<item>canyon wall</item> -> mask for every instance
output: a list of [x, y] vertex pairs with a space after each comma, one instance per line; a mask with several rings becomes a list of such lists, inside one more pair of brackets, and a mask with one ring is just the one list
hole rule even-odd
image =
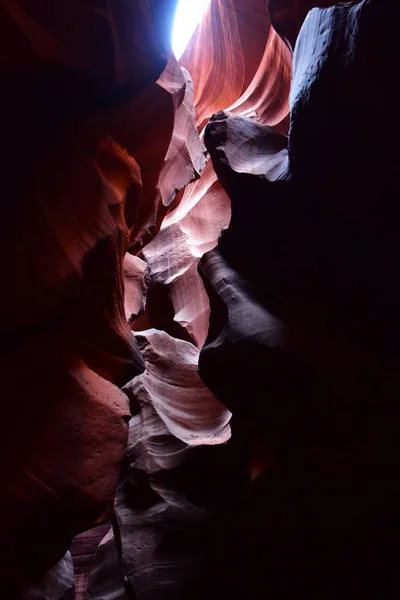
[[314, 598], [393, 597], [397, 516], [399, 326], [396, 260], [398, 254], [396, 158], [398, 92], [393, 81], [397, 55], [393, 0], [371, 0], [315, 10], [309, 0], [213, 0], [179, 63], [172, 54], [169, 39], [176, 0], [55, 2], [4, 1], [0, 21], [4, 198], [0, 237], [1, 270], [4, 274], [1, 376], [5, 411], [0, 441], [3, 469], [0, 497], [0, 573], [9, 600], [209, 598], [273, 594], [276, 599], [302, 594]]

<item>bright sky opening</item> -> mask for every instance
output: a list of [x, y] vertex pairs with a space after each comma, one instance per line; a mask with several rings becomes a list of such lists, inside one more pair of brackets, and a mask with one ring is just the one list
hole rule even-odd
[[175, 55], [178, 60], [182, 55], [188, 44], [197, 26], [201, 21], [204, 14], [211, 0], [179, 0], [175, 15], [172, 38], [172, 48]]

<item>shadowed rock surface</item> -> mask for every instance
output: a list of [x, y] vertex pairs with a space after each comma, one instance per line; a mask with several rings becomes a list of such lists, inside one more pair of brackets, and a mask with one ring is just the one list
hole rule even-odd
[[136, 335], [145, 360], [146, 372], [123, 388], [131, 400], [131, 410], [138, 413], [130, 421], [128, 443], [122, 477], [115, 501], [116, 527], [120, 541], [122, 565], [132, 593], [139, 599], [202, 597], [205, 591], [203, 578], [210, 560], [213, 532], [218, 522], [218, 516], [235, 503], [247, 479], [244, 459], [235, 443], [230, 443], [229, 413], [213, 396], [201, 381], [197, 371], [197, 349], [190, 343], [175, 339], [160, 331], [150, 330]]
[[[395, 63], [394, 32], [389, 3], [366, 0], [357, 6], [343, 5], [309, 13], [296, 43], [291, 94], [291, 123], [287, 149], [278, 133], [227, 113], [216, 113], [207, 128], [204, 140], [221, 183], [232, 201], [232, 218], [216, 249], [203, 257], [200, 267], [211, 302], [210, 330], [199, 361], [201, 375], [215, 393], [236, 414], [241, 414], [259, 434], [254, 453], [274, 456], [255, 480], [239, 511], [224, 524], [217, 544], [215, 577], [219, 584], [214, 597], [270, 593], [275, 598], [298, 596], [312, 598], [393, 598], [398, 590], [393, 550], [400, 526], [396, 506], [399, 495], [399, 414], [397, 403], [399, 388], [399, 285], [393, 276], [398, 249], [398, 181], [382, 174], [395, 168], [398, 119], [390, 129], [377, 125], [384, 110], [394, 115], [399, 96], [389, 77]], [[244, 392], [258, 378], [263, 393], [250, 394], [253, 404]], [[226, 374], [234, 363], [237, 385], [230, 385]], [[258, 366], [254, 346], [264, 353]], [[228, 577], [231, 572], [238, 574], [234, 581]], [[370, 78], [376, 72], [379, 83]], [[299, 372], [293, 375], [293, 361]]]
[[[61, 560], [75, 535], [109, 518], [127, 438], [128, 405], [126, 396], [118, 388], [144, 370], [144, 364], [125, 316], [123, 262], [127, 249], [135, 244], [141, 247], [156, 231], [176, 190], [197, 176], [204, 163], [204, 153], [195, 126], [189, 79], [169, 53], [165, 17], [173, 8], [172, 2], [150, 8], [146, 2], [114, 2], [112, 7], [103, 2], [72, 3], [61, 1], [54, 3], [42, 2], [27, 6], [25, 2], [9, 1], [1, 8], [2, 82], [2, 127], [5, 152], [3, 170], [4, 209], [0, 229], [1, 269], [13, 292], [2, 296], [1, 352], [6, 431], [1, 437], [0, 450], [5, 460], [1, 490], [1, 567], [6, 598], [19, 598], [26, 581], [40, 581], [50, 567]], [[184, 139], [177, 146], [173, 136]], [[140, 312], [141, 299], [134, 299]]]
[[179, 64], [171, 54], [169, 38], [176, 0], [84, 0], [6, 0], [0, 10], [0, 50], [3, 209], [0, 224], [0, 267], [3, 278], [0, 373], [4, 402], [0, 452], [3, 458], [0, 497], [0, 552], [1, 596], [11, 600], [74, 600], [87, 600], [243, 598], [397, 598], [398, 487], [399, 289], [396, 274], [398, 249], [397, 110], [397, 1], [367, 0], [311, 11], [297, 37], [311, 0], [213, 0]]

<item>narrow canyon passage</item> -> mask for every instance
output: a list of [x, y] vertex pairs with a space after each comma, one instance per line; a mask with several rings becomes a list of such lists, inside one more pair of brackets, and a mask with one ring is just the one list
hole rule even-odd
[[6, 600], [218, 600], [232, 597], [390, 600], [398, 597], [397, 562], [399, 475], [399, 285], [397, 281], [399, 198], [397, 178], [398, 90], [394, 76], [398, 62], [396, 0], [367, 0], [342, 3], [307, 0], [112, 0], [6, 1], [0, 7], [4, 200], [0, 234], [3, 283], [1, 332], [4, 432], [0, 439], [3, 472], [0, 494], [0, 574]]

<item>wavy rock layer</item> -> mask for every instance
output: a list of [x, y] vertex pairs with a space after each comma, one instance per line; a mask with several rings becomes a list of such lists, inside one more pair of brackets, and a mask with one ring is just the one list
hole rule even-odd
[[[150, 280], [147, 292], [145, 313], [131, 323], [146, 359], [146, 373], [124, 388], [136, 405], [140, 404], [140, 412], [131, 422], [126, 478], [117, 495], [116, 509], [122, 545], [122, 562], [132, 590], [138, 598], [204, 598], [209, 592], [202, 581], [213, 551], [215, 519], [221, 510], [221, 497], [231, 494], [229, 504], [235, 504], [248, 482], [247, 464], [248, 454], [244, 436], [237, 436], [241, 447], [240, 453], [235, 442], [226, 448], [204, 449], [189, 446], [221, 442], [227, 439], [228, 414], [206, 398], [197, 383], [190, 383], [191, 377], [196, 377], [198, 349], [206, 339], [209, 322], [209, 302], [197, 265], [202, 255], [216, 246], [222, 230], [228, 226], [231, 214], [229, 200], [209, 161], [199, 180], [189, 185], [173, 202], [156, 237], [139, 254], [148, 263]], [[197, 123], [200, 131], [213, 111], [227, 108], [239, 114], [249, 114], [264, 123], [278, 125], [287, 132], [288, 97], [291, 72], [291, 52], [271, 27], [266, 3], [251, 2], [246, 12], [242, 4], [215, 2], [181, 61], [193, 78]], [[152, 327], [163, 331], [150, 333], [146, 330]], [[204, 64], [212, 69], [205, 75]], [[207, 502], [202, 496], [208, 487]], [[192, 476], [196, 478], [196, 485], [192, 489]]]
[[166, 426], [171, 435], [189, 446], [221, 444], [229, 440], [230, 436], [229, 422], [231, 414], [213, 395], [200, 379], [197, 368], [199, 352], [195, 346], [187, 342], [173, 338], [163, 331], [150, 330], [135, 335], [145, 362], [146, 370], [123, 388], [126, 394], [137, 404], [150, 403]]
[[[103, 517], [112, 500], [126, 441], [128, 409], [125, 395], [112, 383], [122, 383], [143, 369], [143, 363], [125, 320], [123, 305], [122, 259], [127, 245], [129, 228], [124, 216], [124, 202], [140, 193], [137, 164], [108, 137], [98, 145], [96, 160], [81, 155], [88, 146], [80, 145], [71, 162], [64, 163], [67, 172], [58, 184], [55, 175], [42, 192], [34, 185], [30, 202], [38, 208], [29, 232], [36, 240], [35, 252], [24, 252], [28, 277], [35, 281], [28, 287], [33, 299], [32, 311], [27, 311], [17, 320], [3, 352], [2, 371], [5, 384], [5, 397], [14, 397], [20, 410], [15, 411], [15, 403], [7, 403], [4, 416], [9, 428], [1, 440], [2, 455], [10, 457], [5, 469], [1, 498], [2, 508], [1, 531], [3, 566], [8, 575], [19, 582], [44, 572], [65, 553], [73, 536]], [[59, 209], [65, 208], [63, 217], [52, 208], [57, 190], [61, 197]], [[21, 258], [20, 239], [16, 236], [9, 250]], [[21, 296], [27, 292], [25, 279], [20, 278]], [[10, 331], [13, 315], [11, 311], [6, 326]], [[80, 202], [86, 186], [86, 207]], [[52, 300], [51, 314], [46, 315], [46, 306]], [[111, 182], [119, 180], [120, 190], [113, 188]], [[86, 237], [80, 234], [80, 225], [86, 229]], [[26, 565], [26, 555], [31, 553], [33, 558]], [[85, 179], [80, 177], [84, 167]]]
[[[398, 405], [400, 361], [398, 307], [400, 288], [393, 274], [400, 248], [396, 228], [400, 215], [394, 199], [400, 194], [397, 179], [383, 176], [395, 168], [398, 121], [390, 128], [375, 126], [373, 137], [366, 123], [378, 123], [383, 111], [395, 115], [399, 93], [390, 76], [396, 61], [394, 26], [388, 8], [394, 10], [394, 3], [365, 0], [357, 6], [346, 4], [310, 12], [297, 39], [291, 94], [291, 124], [287, 147], [284, 139], [271, 130], [227, 113], [216, 114], [206, 129], [205, 142], [219, 179], [231, 199], [232, 217], [229, 229], [223, 235], [217, 249], [204, 256], [200, 265], [212, 306], [208, 339], [200, 354], [200, 372], [215, 394], [256, 431], [261, 455], [273, 454], [273, 461], [266, 461], [241, 509], [225, 521], [216, 546], [215, 598], [248, 595], [256, 597], [265, 589], [275, 598], [303, 597], [318, 598], [390, 597], [397, 593], [397, 576], [392, 549], [400, 529], [396, 500], [399, 494]], [[258, 379], [265, 394], [245, 395], [243, 382]], [[238, 386], [224, 384], [222, 376], [236, 364]], [[239, 573], [233, 583], [229, 573]]]
[[304, 392], [304, 383], [300, 366], [290, 354], [290, 342], [286, 326], [252, 297], [251, 292], [235, 271], [230, 268], [216, 248], [205, 254], [200, 263], [200, 271], [210, 298], [211, 310], [210, 327], [206, 343], [202, 350], [199, 363], [200, 375], [217, 396], [236, 416], [249, 439], [261, 437], [266, 445], [273, 447], [284, 430], [288, 415], [294, 411]]
[[125, 591], [124, 572], [120, 563], [120, 559], [115, 538], [111, 527], [99, 544], [93, 559], [91, 566], [87, 589], [82, 590], [82, 597], [86, 598], [88, 593], [91, 599], [96, 600], [128, 600], [129, 597]]
[[213, 113], [221, 109], [233, 109], [240, 113], [258, 117], [261, 121], [276, 125], [288, 114], [287, 93], [290, 84], [291, 64], [290, 51], [272, 28], [267, 4], [256, 0], [241, 2], [234, 0], [223, 1], [218, 0], [211, 4], [182, 57], [180, 62], [191, 73], [195, 87], [195, 100], [197, 120], [200, 127], [204, 126]]
[[64, 555], [73, 537], [109, 516], [126, 443], [129, 413], [126, 395], [117, 389], [143, 370], [144, 364], [127, 321], [124, 303], [124, 263], [129, 297], [129, 317], [143, 311], [143, 298], [136, 290], [146, 284], [145, 268], [138, 258], [124, 258], [128, 249], [141, 248], [156, 232], [177, 190], [198, 176], [204, 164], [204, 152], [195, 125], [190, 78], [168, 53], [166, 22], [175, 4], [170, 1], [149, 7], [147, 2], [126, 3], [66, 2], [30, 4], [11, 0], [1, 10], [3, 140], [5, 149], [3, 188], [7, 200], [1, 222], [0, 266], [6, 280], [12, 282], [14, 293], [1, 297], [2, 374], [4, 397], [15, 399], [5, 404], [3, 417], [8, 427], [0, 442], [1, 455], [9, 457], [2, 471], [0, 545], [2, 581], [9, 599], [21, 598], [20, 588], [38, 580]]
[[80, 534], [74, 538], [70, 547], [70, 552], [73, 560], [75, 580], [75, 600], [86, 599], [88, 586], [89, 573], [93, 560], [94, 556], [99, 545], [110, 529], [110, 524], [105, 523]]
[[[291, 51], [271, 26], [267, 4], [258, 0], [245, 3], [231, 1], [227, 3], [218, 1], [212, 3], [202, 22], [195, 33], [180, 62], [190, 73], [193, 80], [197, 123], [200, 133], [213, 112], [223, 109], [253, 117], [263, 124], [276, 125], [287, 133], [288, 98], [291, 74]], [[132, 324], [134, 330], [155, 326], [202, 347], [207, 334], [209, 311], [208, 301], [197, 268], [199, 258], [207, 251], [215, 247], [221, 231], [229, 225], [231, 215], [229, 201], [218, 180], [212, 166], [209, 162], [203, 170], [201, 179], [189, 185], [164, 219], [160, 233], [143, 251], [157, 294], [170, 300], [158, 305], [156, 321], [151, 316], [146, 321]]]
[[233, 444], [217, 445], [229, 441], [230, 433], [229, 420], [231, 415], [214, 397], [201, 381], [197, 372], [197, 349], [190, 343], [175, 339], [164, 332], [149, 330], [136, 336], [146, 362], [146, 372], [124, 388], [131, 400], [131, 410], [138, 413], [130, 421], [129, 438], [122, 480], [116, 496], [116, 527], [121, 544], [122, 566], [128, 582], [128, 589], [138, 598], [203, 598], [205, 592], [203, 579], [211, 553], [212, 532], [219, 514], [225, 505], [235, 502], [240, 488], [238, 481], [245, 480], [244, 463]]
[[[382, 470], [395, 456], [386, 419], [397, 368], [398, 294], [396, 277], [397, 234], [396, 183], [385, 176], [396, 171], [392, 149], [396, 132], [367, 126], [397, 112], [398, 99], [392, 85], [395, 50], [391, 2], [364, 1], [357, 10], [346, 7], [311, 13], [296, 46], [290, 138], [287, 142], [292, 49], [272, 28], [266, 0], [215, 0], [178, 66], [169, 49], [169, 25], [176, 1], [138, 2], [88, 0], [84, 2], [8, 0], [2, 4], [0, 25], [4, 207], [0, 227], [0, 270], [13, 292], [2, 294], [0, 324], [5, 431], [0, 440], [4, 464], [0, 500], [0, 572], [8, 600], [46, 595], [55, 600], [71, 592], [71, 563], [66, 553], [73, 536], [109, 518], [127, 438], [127, 387], [134, 415], [116, 508], [115, 538], [107, 537], [97, 550], [89, 584], [93, 594], [124, 597], [121, 578], [139, 598], [233, 596], [226, 585], [234, 571], [243, 597], [266, 576], [273, 589], [292, 572], [299, 583], [307, 581], [307, 564], [296, 565], [296, 540], [308, 537], [293, 515], [303, 512], [304, 522], [333, 513], [332, 528], [342, 532], [356, 516], [356, 505], [335, 513], [327, 499], [334, 489], [343, 498], [343, 465], [366, 465], [375, 485], [371, 454]], [[246, 388], [246, 371], [232, 375], [225, 386], [213, 371], [206, 380], [237, 415], [235, 439], [217, 448], [229, 438], [229, 414], [203, 386], [196, 373], [198, 351], [208, 335], [209, 299], [197, 270], [198, 259], [217, 245], [221, 231], [231, 223], [230, 194], [233, 220], [218, 249], [202, 262], [204, 282], [226, 308], [227, 328], [215, 347], [221, 371], [228, 375], [226, 356], [240, 369], [247, 346], [259, 358], [247, 367], [252, 381], [260, 381], [258, 362], [268, 362], [271, 397], [266, 403], [254, 386], [254, 413]], [[335, 449], [316, 459], [318, 466], [339, 462], [339, 479], [325, 478], [321, 497], [310, 500], [309, 447], [299, 471], [279, 453], [301, 422], [302, 442], [340, 439], [341, 462]], [[246, 422], [260, 451], [253, 474], [274, 463], [278, 483], [257, 492], [270, 503], [263, 507], [254, 491], [237, 520], [240, 544], [220, 542], [220, 519], [247, 488], [247, 458], [254, 445], [242, 425]], [[273, 23], [291, 43], [309, 1], [271, 3]], [[390, 502], [390, 471], [381, 487], [394, 535], [396, 523]], [[220, 110], [206, 136], [215, 169], [206, 159], [202, 139], [207, 120]], [[266, 538], [279, 549], [265, 553], [258, 570], [255, 549]], [[215, 546], [216, 588], [203, 579]], [[299, 472], [305, 475], [302, 494], [284, 494], [288, 481], [296, 490]], [[148, 373], [130, 328], [139, 331]], [[301, 401], [292, 402], [291, 391], [304, 378], [305, 391], [295, 390]], [[330, 556], [325, 544], [320, 573], [323, 578]], [[358, 524], [369, 533], [365, 502]], [[114, 542], [122, 553], [122, 571], [117, 569]], [[369, 495], [366, 480], [357, 488], [360, 498]], [[376, 411], [376, 391], [384, 398], [382, 412]], [[348, 562], [360, 547], [347, 544]], [[317, 548], [322, 542], [314, 527], [311, 538]], [[362, 401], [372, 417], [360, 418]], [[263, 421], [268, 421], [268, 442], [263, 438]], [[303, 556], [318, 560], [310, 546]], [[257, 335], [260, 326], [272, 335]]]

